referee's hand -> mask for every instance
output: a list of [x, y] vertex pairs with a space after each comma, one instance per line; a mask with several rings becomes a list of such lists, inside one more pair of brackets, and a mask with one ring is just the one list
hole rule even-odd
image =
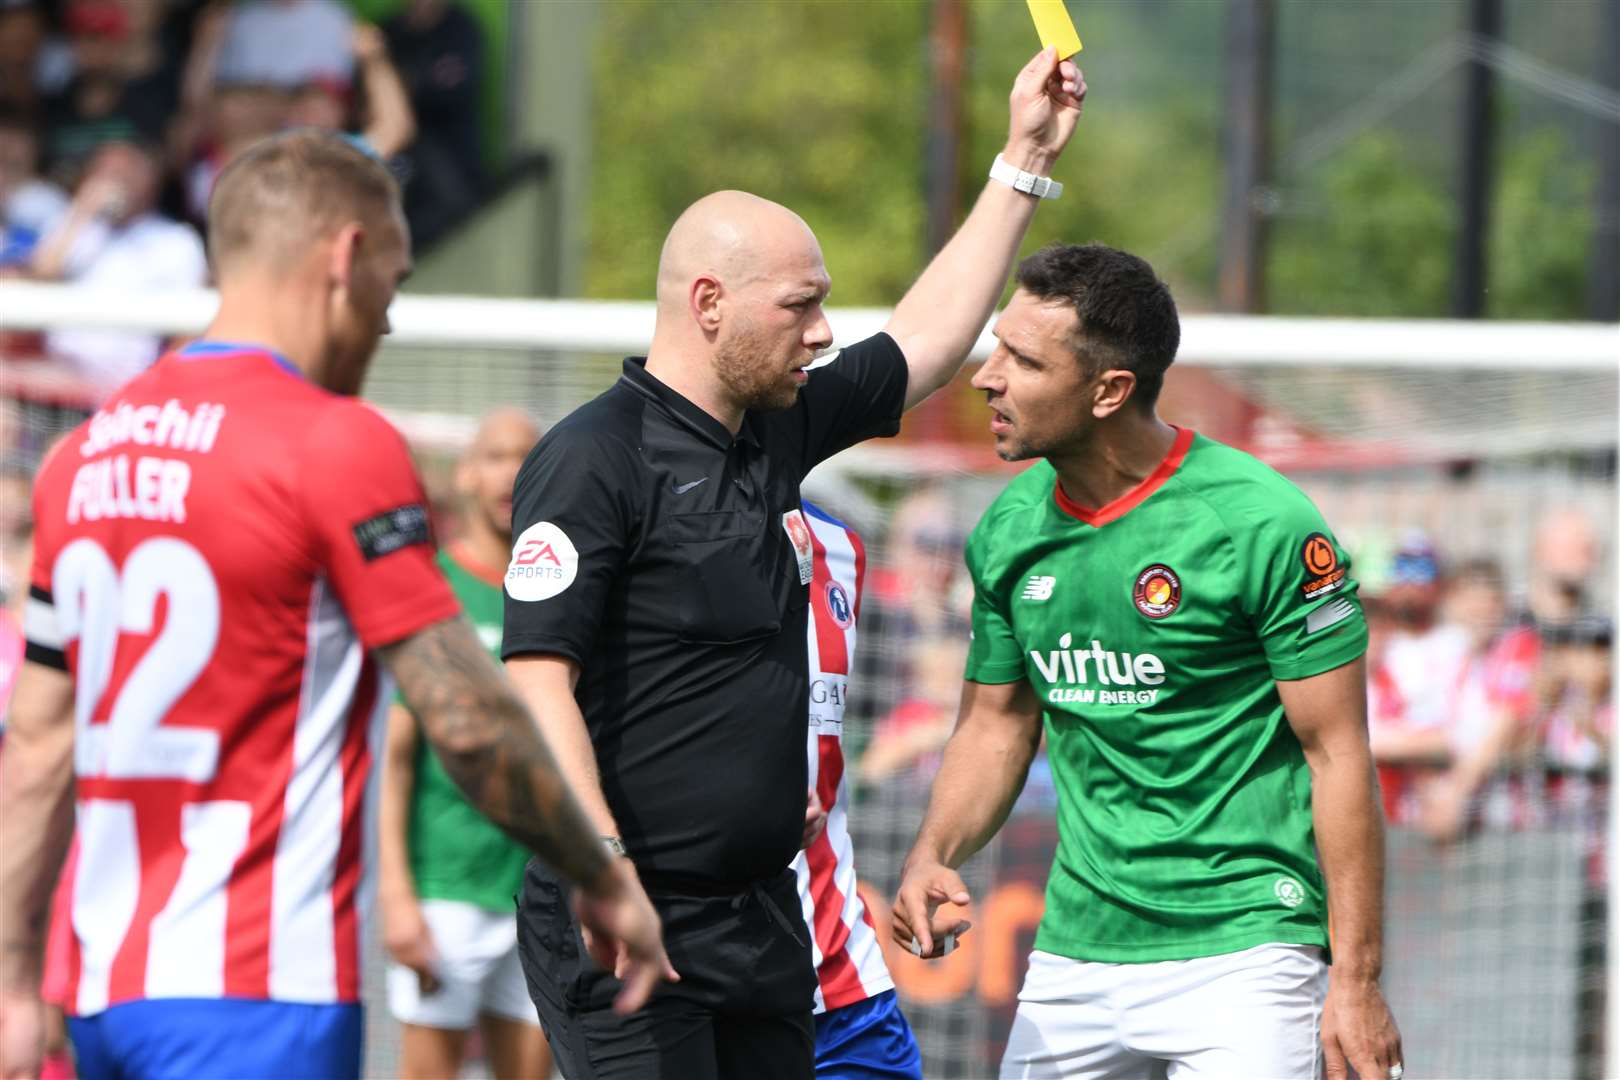
[[938, 862], [927, 861], [906, 865], [893, 909], [892, 936], [898, 944], [924, 959], [932, 959], [945, 955], [954, 939], [971, 928], [971, 922], [951, 916], [941, 917], [936, 913], [942, 904], [969, 905], [972, 898], [958, 873]]
[[589, 888], [576, 890], [575, 907], [587, 951], [600, 966], [611, 971], [623, 984], [614, 1002], [614, 1010], [622, 1015], [634, 1012], [646, 1002], [660, 981], [677, 982], [680, 978], [667, 957], [662, 940], [660, 921], [643, 889], [629, 858], [612, 858], [607, 871]]

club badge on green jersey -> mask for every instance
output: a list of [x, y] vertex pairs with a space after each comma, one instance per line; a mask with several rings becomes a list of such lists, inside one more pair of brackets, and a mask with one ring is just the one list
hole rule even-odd
[[1156, 620], [1165, 618], [1174, 612], [1180, 604], [1182, 592], [1179, 577], [1168, 565], [1157, 563], [1144, 568], [1136, 577], [1133, 592], [1134, 603], [1140, 613], [1148, 618]]

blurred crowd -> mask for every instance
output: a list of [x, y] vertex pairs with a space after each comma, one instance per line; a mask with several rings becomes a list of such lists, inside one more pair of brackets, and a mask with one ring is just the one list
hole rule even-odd
[[[209, 278], [203, 243], [209, 194], [218, 174], [246, 145], [279, 129], [310, 126], [345, 131], [356, 144], [388, 163], [405, 186], [407, 211], [418, 246], [431, 242], [478, 204], [487, 188], [478, 104], [485, 75], [485, 48], [478, 23], [451, 0], [408, 0], [381, 26], [356, 21], [348, 5], [332, 0], [0, 0], [0, 274], [135, 291], [202, 286]], [[152, 363], [164, 344], [155, 337], [108, 331], [64, 330], [45, 335], [0, 335], [0, 358], [53, 360], [81, 381], [92, 400]]]
[[[1388, 820], [1445, 842], [1476, 828], [1523, 829], [1601, 812], [1613, 718], [1611, 621], [1591, 587], [1603, 552], [1593, 521], [1573, 507], [1547, 510], [1538, 525], [1522, 591], [1511, 595], [1504, 567], [1489, 558], [1451, 558], [1431, 537], [1415, 531], [1400, 534], [1388, 554], [1356, 564], [1369, 630], [1368, 695], [1371, 740]], [[871, 732], [857, 774], [865, 784], [930, 780], [955, 720], [972, 594], [960, 556], [964, 536], [958, 513], [942, 488], [926, 487], [903, 498], [893, 518], [884, 554], [871, 572], [859, 653], [867, 667], [851, 702]]]

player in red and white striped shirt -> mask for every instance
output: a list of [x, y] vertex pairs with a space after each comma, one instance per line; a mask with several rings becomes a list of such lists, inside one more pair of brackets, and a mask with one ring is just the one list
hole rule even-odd
[[652, 907], [622, 860], [611, 860], [559, 775], [528, 714], [465, 621], [435, 565], [426, 501], [402, 438], [355, 394], [411, 257], [396, 185], [383, 168], [334, 136], [298, 132], [259, 143], [223, 173], [215, 190], [210, 229], [222, 306], [205, 339], [159, 361], [53, 449], [35, 482], [36, 541], [24, 668], [16, 686], [0, 776], [0, 1077], [37, 1072], [40, 1047], [40, 960], [47, 902], [77, 815], [78, 852], [71, 887], [70, 1027], [80, 1076], [357, 1076], [361, 1059], [360, 923], [371, 835], [369, 782], [391, 671], [450, 772], [485, 813], [586, 887], [581, 911], [604, 940], [624, 939], [640, 964], [629, 1006], [667, 969]]
[[848, 823], [849, 792], [842, 747], [842, 731], [866, 566], [865, 547], [855, 531], [807, 501], [801, 504], [812, 535], [814, 562], [808, 629], [810, 688], [808, 750], [810, 783], [827, 815], [825, 828], [794, 862], [805, 919], [812, 932], [818, 983], [816, 994], [816, 1070], [821, 1078], [921, 1078], [921, 1059], [915, 1039], [896, 1002], [894, 988], [870, 915], [856, 889], [857, 878]]

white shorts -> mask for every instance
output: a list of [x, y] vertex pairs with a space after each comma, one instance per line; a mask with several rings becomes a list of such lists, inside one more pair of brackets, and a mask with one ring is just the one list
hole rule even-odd
[[1039, 951], [1033, 951], [1001, 1068], [1001, 1080], [1046, 1080], [1060, 1077], [1113, 1078], [1316, 1078], [1320, 1076], [1319, 1023], [1329, 975], [1320, 947], [1268, 944], [1234, 953], [1182, 961], [1123, 964], [1078, 961]]
[[388, 997], [391, 1013], [403, 1024], [465, 1031], [474, 1027], [480, 1013], [539, 1025], [537, 1014], [528, 996], [518, 954], [515, 913], [492, 913], [469, 903], [427, 899], [421, 908], [440, 960], [440, 988], [432, 995], [422, 996], [417, 975], [409, 969], [391, 962], [388, 971]]

